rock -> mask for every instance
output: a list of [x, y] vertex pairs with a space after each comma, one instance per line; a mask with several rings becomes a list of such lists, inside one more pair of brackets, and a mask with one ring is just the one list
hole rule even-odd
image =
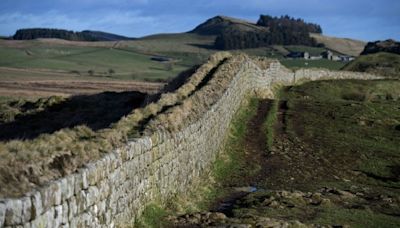
[[280, 205], [279, 204], [278, 202], [274, 200], [275, 201], [272, 201], [269, 205], [269, 207], [276, 208]]
[[400, 54], [400, 42], [396, 42], [395, 40], [390, 39], [388, 40], [382, 41], [370, 42], [366, 45], [361, 55], [365, 55], [380, 52], [387, 52], [396, 54]]
[[6, 207], [5, 203], [0, 201], [0, 227], [3, 227], [4, 226], [5, 218], [6, 211]]
[[219, 220], [217, 221], [224, 220], [227, 218], [225, 214], [217, 212], [216, 213], [212, 213], [209, 218], [213, 220]]
[[320, 205], [322, 201], [322, 198], [320, 193], [316, 193], [311, 196], [311, 200], [310, 204], [315, 205]]
[[356, 196], [350, 192], [346, 191], [338, 190], [339, 195], [343, 198], [348, 199], [355, 198]]
[[5, 203], [6, 207], [5, 214], [5, 225], [13, 226], [14, 225], [18, 225], [23, 223], [23, 205], [21, 200], [17, 199], [13, 199], [11, 200], [7, 200]]

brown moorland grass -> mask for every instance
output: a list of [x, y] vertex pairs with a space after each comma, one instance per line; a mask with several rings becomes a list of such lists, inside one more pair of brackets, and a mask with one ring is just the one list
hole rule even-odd
[[317, 40], [317, 42], [322, 43], [328, 48], [335, 51], [348, 55], [355, 56], [359, 56], [360, 54], [363, 50], [366, 44], [365, 42], [357, 40], [340, 38], [325, 36], [324, 35], [311, 33], [310, 36]]
[[127, 91], [137, 91], [147, 93], [156, 93], [161, 89], [164, 84], [162, 83], [149, 82], [131, 81], [97, 81], [75, 80], [14, 80], [12, 81], [0, 81], [0, 96], [25, 97], [32, 97], [30, 96], [38, 97], [58, 95], [59, 96], [64, 96], [88, 94], [93, 94], [108, 91], [120, 92]]
[[[136, 132], [141, 129], [140, 125], [144, 123], [143, 120], [148, 120], [156, 116], [167, 106], [175, 106], [179, 107], [186, 112], [191, 112], [190, 104], [197, 100], [191, 99], [185, 102], [188, 97], [196, 97], [200, 100], [198, 93], [202, 94], [206, 97], [212, 92], [218, 91], [224, 84], [220, 84], [222, 79], [216, 80], [214, 76], [210, 82], [214, 80], [217, 87], [206, 85], [199, 88], [199, 86], [211, 71], [217, 69], [222, 61], [228, 61], [232, 57], [230, 53], [222, 52], [214, 55], [209, 58], [208, 62], [198, 68], [192, 76], [186, 79], [186, 82], [174, 91], [165, 93], [159, 96], [158, 100], [153, 102], [142, 108], [135, 109], [108, 127], [94, 130], [85, 124], [78, 124], [69, 128], [63, 128], [51, 134], [39, 134], [31, 139], [16, 139], [3, 141], [0, 145], [0, 197], [17, 197], [22, 195], [26, 192], [35, 187], [41, 186], [52, 180], [74, 172], [79, 168], [91, 161], [101, 158], [103, 154], [107, 153], [113, 149], [119, 147], [130, 137], [140, 135]], [[201, 106], [209, 104], [204, 101]], [[215, 95], [215, 99], [219, 96]]]

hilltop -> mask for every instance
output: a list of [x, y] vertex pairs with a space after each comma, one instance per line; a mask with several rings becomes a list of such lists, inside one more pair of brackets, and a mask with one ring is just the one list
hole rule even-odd
[[243, 32], [266, 32], [270, 31], [267, 28], [258, 26], [255, 23], [244, 20], [226, 16], [221, 16], [221, 15], [209, 19], [204, 22], [188, 33], [193, 33], [201, 35], [221, 35], [224, 31], [228, 29], [235, 30]]
[[296, 19], [288, 16], [274, 17], [267, 15], [261, 15], [257, 23], [254, 23], [239, 19], [223, 16], [218, 16], [210, 19], [198, 26], [190, 32], [202, 35], [216, 35], [214, 46], [215, 48], [225, 50], [252, 48], [265, 47], [272, 45], [295, 45], [318, 46], [317, 42], [310, 36], [310, 32], [317, 33], [322, 33], [322, 30], [320, 26], [316, 24], [306, 22], [300, 18]]

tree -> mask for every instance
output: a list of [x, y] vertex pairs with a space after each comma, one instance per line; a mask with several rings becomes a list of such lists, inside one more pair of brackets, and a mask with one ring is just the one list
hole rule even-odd
[[88, 69], [88, 74], [91, 76], [95, 75], [94, 74], [94, 70], [90, 69], [89, 71]]
[[109, 76], [113, 76], [111, 75], [115, 73], [115, 71], [114, 70], [110, 68], [108, 71]]

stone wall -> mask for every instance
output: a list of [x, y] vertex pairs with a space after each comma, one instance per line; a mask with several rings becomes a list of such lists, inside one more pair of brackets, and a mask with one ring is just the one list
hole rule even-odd
[[294, 73], [285, 68], [277, 61], [270, 61], [269, 68], [260, 68], [256, 61], [246, 57], [240, 64], [240, 70], [236, 72], [225, 91], [215, 103], [200, 118], [184, 127], [177, 132], [170, 132], [158, 130], [151, 135], [131, 140], [123, 147], [110, 152], [100, 160], [87, 165], [76, 173], [53, 182], [18, 199], [0, 199], [0, 227], [116, 227], [132, 225], [135, 218], [141, 214], [147, 204], [155, 200], [159, 200], [163, 202], [177, 194], [185, 194], [202, 176], [206, 174], [221, 148], [230, 122], [245, 97], [252, 93], [263, 93], [273, 97], [272, 87], [276, 84], [292, 84], [307, 80], [356, 78], [367, 79], [375, 79], [379, 77], [371, 75], [346, 72], [335, 72], [323, 70], [299, 70]]

